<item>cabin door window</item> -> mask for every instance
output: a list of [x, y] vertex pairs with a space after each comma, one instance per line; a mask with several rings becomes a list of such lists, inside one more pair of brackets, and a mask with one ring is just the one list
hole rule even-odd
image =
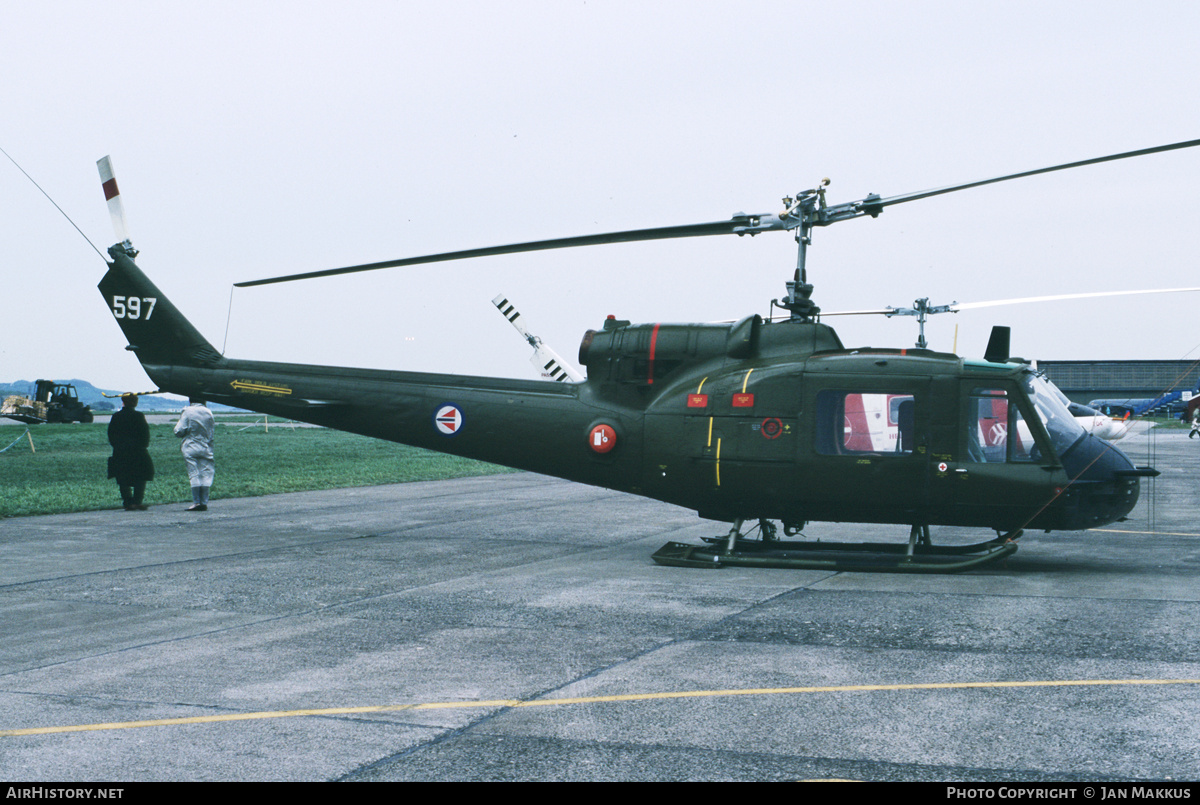
[[967, 457], [973, 463], [1029, 462], [1034, 460], [1035, 443], [1030, 429], [1017, 407], [1009, 398], [1006, 390], [995, 388], [975, 388], [970, 392], [967, 423]]
[[914, 396], [910, 393], [872, 393], [825, 390], [817, 394], [817, 415], [818, 425], [816, 437], [817, 452], [826, 455], [909, 455], [914, 451], [916, 442]]

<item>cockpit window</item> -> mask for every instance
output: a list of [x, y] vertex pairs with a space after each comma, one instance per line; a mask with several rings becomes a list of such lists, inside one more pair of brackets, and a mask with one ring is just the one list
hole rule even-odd
[[[1014, 398], [1017, 392], [1001, 388], [977, 387], [970, 391], [967, 427], [968, 459], [978, 463], [1040, 461], [1042, 457], [1029, 422], [1025, 420]], [[1060, 456], [1086, 434], [1062, 401], [1065, 396], [1044, 377], [1028, 372], [1021, 381], [1039, 420], [1049, 435], [1054, 451]]]
[[1028, 462], [1037, 459], [1034, 437], [1016, 405], [1009, 400], [1007, 390], [1000, 388], [974, 388], [969, 398], [968, 429], [968, 460], [978, 463]]
[[1062, 401], [1067, 398], [1059, 389], [1043, 376], [1030, 373], [1024, 376], [1024, 385], [1034, 405], [1038, 415], [1050, 436], [1054, 449], [1060, 456], [1086, 434], [1084, 430]]

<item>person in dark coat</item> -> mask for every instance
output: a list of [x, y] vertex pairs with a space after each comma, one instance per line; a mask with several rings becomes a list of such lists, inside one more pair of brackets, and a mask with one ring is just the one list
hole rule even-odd
[[135, 394], [124, 394], [121, 399], [124, 406], [111, 417], [107, 433], [113, 453], [108, 462], [108, 477], [117, 480], [125, 511], [147, 510], [143, 500], [146, 483], [154, 478], [154, 467], [148, 450], [149, 440], [149, 429], [144, 415], [136, 410], [138, 398]]

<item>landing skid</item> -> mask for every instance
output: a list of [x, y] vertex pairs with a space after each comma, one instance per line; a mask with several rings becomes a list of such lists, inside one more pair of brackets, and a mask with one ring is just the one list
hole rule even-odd
[[717, 568], [729, 565], [736, 566], [871, 572], [929, 573], [954, 573], [978, 568], [1015, 554], [1018, 546], [1015, 541], [1023, 533], [1018, 530], [985, 542], [958, 546], [935, 546], [930, 542], [928, 526], [913, 526], [908, 544], [781, 541], [772, 539], [774, 528], [764, 528], [764, 540], [739, 540], [741, 521], [737, 521], [728, 536], [710, 540], [710, 545], [700, 546], [674, 542], [667, 543], [652, 556], [655, 562], [666, 566]]

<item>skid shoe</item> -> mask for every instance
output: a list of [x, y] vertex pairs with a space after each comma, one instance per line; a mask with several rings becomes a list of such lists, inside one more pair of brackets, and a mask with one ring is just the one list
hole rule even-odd
[[936, 546], [931, 543], [928, 525], [913, 525], [907, 544], [863, 542], [859, 543], [780, 540], [774, 538], [774, 524], [761, 520], [762, 540], [747, 540], [741, 533], [742, 520], [738, 520], [727, 536], [711, 539], [709, 545], [700, 546], [674, 542], [667, 543], [652, 556], [655, 562], [667, 566], [717, 568], [729, 565], [772, 568], [815, 569], [844, 571], [922, 573], [953, 573], [974, 569], [1010, 556], [1016, 552], [1020, 530], [1001, 535], [989, 541], [959, 546]]

